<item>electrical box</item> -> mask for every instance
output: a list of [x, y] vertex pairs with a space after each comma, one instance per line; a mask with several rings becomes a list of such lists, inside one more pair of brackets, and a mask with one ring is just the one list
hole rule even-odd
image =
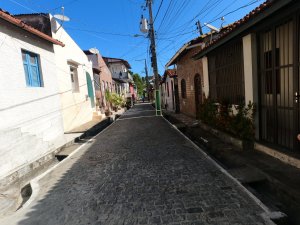
[[149, 29], [148, 28], [148, 22], [146, 18], [142, 18], [141, 21], [140, 25], [140, 29], [142, 33], [148, 33]]

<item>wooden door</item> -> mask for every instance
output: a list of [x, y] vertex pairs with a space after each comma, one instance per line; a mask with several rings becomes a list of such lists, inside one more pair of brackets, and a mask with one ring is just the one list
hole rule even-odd
[[199, 74], [196, 74], [194, 78], [194, 82], [195, 98], [196, 116], [197, 118], [199, 114], [200, 113], [200, 109], [202, 101], [202, 94], [201, 79]]

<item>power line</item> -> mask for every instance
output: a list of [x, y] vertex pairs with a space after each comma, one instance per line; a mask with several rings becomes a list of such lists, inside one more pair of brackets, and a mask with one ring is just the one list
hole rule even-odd
[[159, 7], [154, 19], [153, 23], [155, 23], [157, 17], [159, 13], [164, 0], [161, 0]]
[[105, 32], [95, 30], [91, 30], [78, 28], [66, 26], [64, 27], [71, 30], [83, 31], [86, 32], [91, 32], [99, 34], [109, 35], [116, 36], [131, 37], [132, 37], [133, 39], [134, 35], [128, 34], [117, 33]]
[[158, 29], [156, 30], [159, 31], [162, 24], [165, 19], [168, 12], [171, 6], [171, 3], [174, 1], [170, 1], [166, 11], [163, 17], [163, 19], [162, 19]]

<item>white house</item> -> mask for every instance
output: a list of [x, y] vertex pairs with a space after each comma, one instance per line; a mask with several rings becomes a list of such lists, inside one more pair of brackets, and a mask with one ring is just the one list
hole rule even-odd
[[91, 121], [93, 117], [93, 112], [95, 112], [95, 94], [93, 80], [93, 76], [92, 63], [88, 60], [87, 56], [55, 19], [52, 15], [48, 14], [26, 14], [16, 16], [46, 34], [50, 35], [54, 38], [61, 40], [65, 45], [64, 49], [59, 46], [54, 46], [55, 59], [57, 71], [60, 95], [64, 129], [65, 132], [69, 132], [85, 123]]
[[176, 78], [176, 70], [174, 69], [169, 69], [165, 71], [161, 84], [161, 101], [162, 107], [169, 111], [175, 111], [175, 87], [174, 78]]
[[[45, 34], [25, 24], [20, 20], [12, 16], [6, 12], [0, 9], [0, 109], [0, 139], [1, 143], [0, 150], [0, 187], [16, 180], [40, 165], [43, 160], [49, 160], [48, 155], [62, 143], [60, 140], [64, 133], [62, 119], [59, 88], [58, 85], [56, 63], [53, 44], [57, 49], [63, 49], [64, 44]], [[10, 175], [13, 175], [8, 179], [6, 178]], [[40, 161], [34, 164], [38, 160]]]
[[130, 65], [126, 60], [122, 59], [115, 58], [103, 57], [103, 58], [112, 74], [112, 78], [120, 85], [122, 90], [124, 91], [125, 97], [132, 97], [132, 94], [134, 94], [133, 81], [133, 79], [130, 73], [129, 74], [129, 69], [131, 69]]

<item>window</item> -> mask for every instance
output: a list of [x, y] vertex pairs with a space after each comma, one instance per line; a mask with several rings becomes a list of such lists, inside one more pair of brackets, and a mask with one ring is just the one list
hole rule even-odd
[[72, 65], [68, 65], [70, 66], [70, 74], [72, 87], [72, 91], [73, 93], [78, 92], [79, 92], [79, 86], [78, 75], [77, 68]]
[[[273, 69], [272, 65], [273, 65], [272, 59], [273, 53], [271, 49], [270, 51], [264, 52], [264, 58], [265, 76], [265, 81], [266, 79], [265, 86], [265, 93], [268, 94], [272, 94], [273, 92], [273, 84], [272, 80], [274, 79], [273, 76]], [[279, 94], [280, 94], [280, 76], [278, 68], [275, 72], [276, 80], [276, 93]], [[276, 68], [280, 66], [280, 60], [279, 56], [280, 56], [279, 48], [276, 48], [275, 53], [275, 66]]]
[[244, 76], [243, 47], [242, 40], [238, 39], [237, 41], [233, 41], [223, 46], [208, 54], [208, 61], [209, 83], [209, 97], [215, 101], [226, 104], [237, 104], [237, 105], [245, 103], [245, 93]]
[[42, 87], [43, 85], [43, 81], [42, 79], [40, 66], [39, 61], [39, 57], [37, 54], [22, 50], [22, 55], [24, 70], [25, 71], [26, 85], [30, 87]]
[[183, 78], [181, 81], [181, 94], [182, 98], [186, 98], [186, 82]]

